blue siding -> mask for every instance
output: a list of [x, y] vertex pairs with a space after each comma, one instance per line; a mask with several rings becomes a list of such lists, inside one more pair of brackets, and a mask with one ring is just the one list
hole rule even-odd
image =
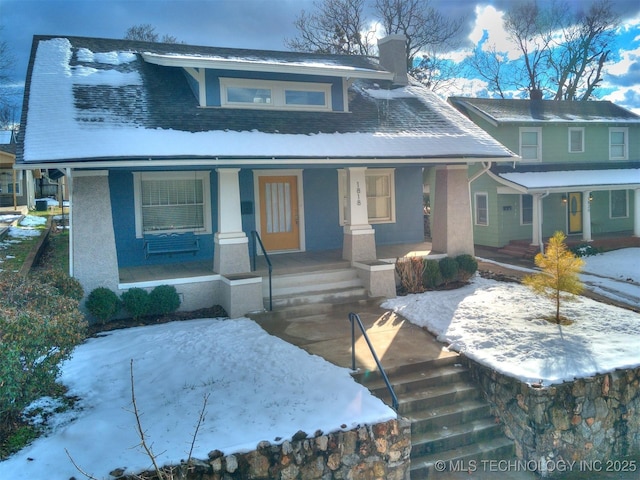
[[[152, 256], [146, 260], [143, 249], [143, 240], [135, 237], [135, 208], [133, 178], [133, 172], [119, 170], [109, 172], [110, 201], [111, 201], [114, 233], [119, 267], [124, 267], [144, 265], [177, 263], [187, 261], [213, 259], [213, 234], [207, 234], [199, 235], [200, 243], [200, 250], [196, 255], [190, 254], [178, 254], [170, 256]], [[213, 232], [217, 229], [217, 175], [212, 171], [211, 176], [211, 206]]]
[[404, 167], [395, 169], [396, 223], [378, 224], [373, 225], [376, 233], [376, 244], [385, 245], [407, 243], [416, 243], [424, 241], [423, 209], [423, 202], [422, 167]]
[[338, 175], [337, 170], [333, 168], [305, 170], [303, 174], [305, 225], [306, 249], [310, 251], [342, 248], [343, 240], [343, 229], [339, 224], [339, 208]]

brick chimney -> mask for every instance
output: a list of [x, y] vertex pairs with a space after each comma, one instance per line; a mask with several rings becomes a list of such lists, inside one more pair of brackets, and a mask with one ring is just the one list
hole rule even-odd
[[408, 81], [406, 57], [406, 36], [397, 34], [388, 36], [378, 40], [379, 60], [381, 66], [387, 70], [395, 74], [393, 82], [394, 85], [408, 85]]

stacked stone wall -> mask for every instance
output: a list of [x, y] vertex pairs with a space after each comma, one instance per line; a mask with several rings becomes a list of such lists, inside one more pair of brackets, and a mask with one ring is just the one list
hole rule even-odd
[[[352, 430], [317, 435], [309, 438], [301, 431], [291, 439], [277, 445], [262, 441], [255, 450], [247, 453], [226, 455], [217, 450], [211, 451], [207, 460], [194, 460], [171, 469], [172, 478], [182, 478], [186, 480], [270, 480], [371, 480], [375, 479], [394, 480], [410, 480], [411, 425], [407, 420], [399, 419], [369, 426], [362, 426]], [[157, 478], [152, 472], [142, 478]]]
[[504, 424], [507, 435], [515, 441], [517, 456], [526, 461], [534, 461], [541, 465], [558, 461], [571, 462], [605, 462], [618, 458], [640, 455], [640, 368], [621, 370], [551, 386], [526, 384], [465, 358], [475, 380], [480, 384], [496, 415]]

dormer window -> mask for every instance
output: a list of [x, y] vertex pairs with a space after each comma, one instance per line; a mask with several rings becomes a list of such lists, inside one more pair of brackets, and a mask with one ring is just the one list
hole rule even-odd
[[274, 81], [230, 78], [220, 78], [221, 96], [221, 103], [223, 107], [242, 108], [260, 108], [290, 110], [318, 110], [329, 111], [331, 106], [331, 84]]

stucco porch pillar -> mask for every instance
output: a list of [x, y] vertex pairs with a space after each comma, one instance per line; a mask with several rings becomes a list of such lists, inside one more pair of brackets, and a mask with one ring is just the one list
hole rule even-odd
[[371, 261], [376, 259], [375, 232], [368, 220], [366, 181], [365, 175], [366, 167], [351, 167], [346, 169], [347, 179], [347, 197], [346, 220], [344, 227], [343, 246], [343, 258], [352, 262]]
[[118, 265], [110, 195], [108, 171], [104, 170], [97, 171], [71, 171], [70, 190], [70, 274], [82, 284], [86, 295], [98, 287], [105, 287], [114, 291], [118, 290], [119, 278]]
[[590, 205], [591, 203], [589, 199], [592, 192], [588, 191], [584, 191], [582, 197], [583, 223], [583, 229], [582, 240], [588, 242], [592, 241], [591, 224], [591, 216]]
[[474, 254], [474, 248], [471, 209], [470, 190], [468, 179], [468, 165], [463, 165], [436, 166], [435, 195], [435, 208], [432, 215], [433, 219], [432, 229], [432, 246], [434, 252], [446, 253], [450, 256], [456, 256], [462, 254]]
[[250, 267], [248, 247], [248, 239], [242, 228], [240, 192], [238, 173], [240, 169], [234, 168], [220, 168], [216, 170], [218, 177], [218, 228], [214, 238], [214, 271], [221, 274], [233, 274], [250, 272]]
[[634, 191], [634, 212], [633, 235], [640, 238], [640, 188], [636, 188]]

